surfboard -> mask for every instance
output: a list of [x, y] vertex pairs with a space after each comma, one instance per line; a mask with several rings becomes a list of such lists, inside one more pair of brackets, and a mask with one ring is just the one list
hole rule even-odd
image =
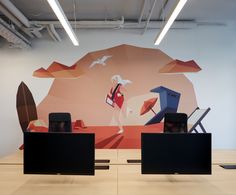
[[27, 86], [24, 82], [20, 82], [22, 83], [19, 85], [16, 97], [16, 105], [18, 116], [19, 122], [23, 132], [27, 130], [28, 125], [30, 121], [38, 119], [36, 105], [33, 97], [31, 92]]

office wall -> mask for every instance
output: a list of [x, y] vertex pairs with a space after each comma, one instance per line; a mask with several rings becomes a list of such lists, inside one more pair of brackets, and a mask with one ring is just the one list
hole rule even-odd
[[[203, 70], [197, 74], [190, 73], [184, 74], [193, 82], [197, 98], [198, 105], [203, 108], [210, 107], [212, 109], [204, 120], [203, 124], [208, 131], [213, 133], [213, 148], [236, 148], [236, 135], [235, 126], [236, 104], [234, 100], [236, 93], [234, 86], [236, 82], [236, 59], [235, 55], [236, 45], [234, 34], [236, 27], [234, 23], [230, 23], [226, 26], [200, 26], [194, 29], [188, 30], [171, 30], [158, 48], [173, 58], [184, 60], [194, 59], [200, 65]], [[54, 60], [66, 64], [71, 65], [87, 53], [93, 51], [107, 48], [121, 44], [129, 44], [144, 47], [155, 48], [153, 42], [158, 30], [152, 30], [148, 31], [143, 35], [141, 30], [134, 30], [130, 31], [126, 30], [101, 30], [97, 31], [83, 30], [79, 30], [80, 47], [73, 47], [71, 43], [62, 31], [63, 41], [60, 43], [55, 43], [50, 40], [47, 35], [41, 40], [37, 40], [33, 41], [33, 47], [29, 50], [24, 50], [10, 49], [3, 43], [0, 44], [1, 74], [0, 80], [1, 84], [0, 89], [1, 93], [0, 132], [0, 156], [15, 151], [22, 142], [22, 134], [17, 117], [16, 106], [16, 96], [17, 88], [21, 81], [24, 81], [30, 89], [37, 104], [46, 96], [53, 80], [51, 79], [41, 79], [32, 77], [33, 71], [41, 67], [47, 68]]]

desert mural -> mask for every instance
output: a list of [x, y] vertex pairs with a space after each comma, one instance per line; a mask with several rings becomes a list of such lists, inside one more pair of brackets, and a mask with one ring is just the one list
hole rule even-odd
[[52, 112], [70, 112], [73, 124], [81, 124], [76, 130], [83, 132], [95, 132], [96, 136], [96, 148], [140, 148], [140, 132], [162, 132], [162, 122], [165, 112], [183, 112], [189, 115], [197, 106], [196, 97], [193, 84], [184, 74], [189, 73], [197, 74], [201, 69], [194, 60], [190, 59], [186, 62], [179, 59], [174, 59], [158, 49], [144, 48], [124, 44], [109, 48], [89, 53], [73, 64], [69, 65], [65, 65], [58, 62], [52, 62], [47, 69], [41, 68], [33, 72], [33, 76], [44, 79], [53, 78], [53, 83], [47, 95], [37, 107], [37, 115], [39, 120], [44, 122], [44, 129], [48, 124], [48, 115]]

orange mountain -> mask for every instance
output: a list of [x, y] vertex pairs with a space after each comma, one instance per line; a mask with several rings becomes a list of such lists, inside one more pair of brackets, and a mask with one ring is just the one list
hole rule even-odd
[[33, 76], [43, 78], [76, 78], [82, 75], [82, 72], [78, 66], [76, 65], [75, 64], [70, 67], [67, 66], [60, 63], [54, 61], [46, 70], [43, 68], [37, 69], [39, 70], [34, 71]]
[[33, 72], [33, 76], [43, 78], [52, 78], [53, 77], [51, 73], [50, 73], [46, 70], [43, 68], [41, 68]]
[[193, 72], [199, 72], [201, 69], [194, 60], [186, 61], [186, 62], [179, 60], [176, 59], [165, 65], [159, 70], [159, 73], [176, 73]]
[[67, 66], [60, 63], [54, 61], [47, 69], [48, 72], [53, 73], [53, 72], [66, 70], [70, 67], [67, 67]]

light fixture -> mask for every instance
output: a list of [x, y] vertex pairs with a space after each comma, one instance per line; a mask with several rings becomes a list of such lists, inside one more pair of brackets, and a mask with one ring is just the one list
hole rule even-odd
[[61, 7], [58, 1], [59, 0], [47, 0], [57, 17], [67, 33], [74, 45], [77, 46], [79, 45], [77, 38], [70, 24]]
[[172, 12], [164, 26], [161, 30], [157, 37], [155, 41], [155, 45], [159, 45], [161, 41], [164, 37], [167, 32], [174, 21], [183, 7], [187, 1], [188, 0], [178, 0], [178, 2]]

